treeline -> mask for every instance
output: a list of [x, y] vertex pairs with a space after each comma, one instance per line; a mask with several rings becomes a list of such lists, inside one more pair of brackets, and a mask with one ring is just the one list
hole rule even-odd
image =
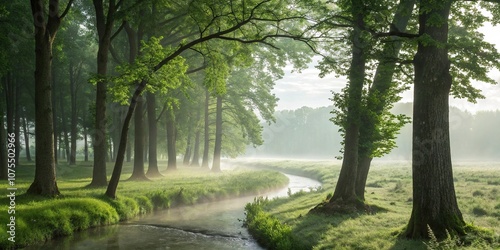
[[[305, 158], [324, 159], [332, 159], [340, 155], [342, 138], [337, 127], [328, 120], [332, 117], [331, 113], [333, 106], [316, 108], [304, 107], [294, 110], [284, 110], [275, 112], [276, 124], [265, 125], [263, 130], [264, 142], [262, 146], [248, 149], [246, 156], [253, 157]], [[475, 114], [452, 107], [450, 107], [450, 130], [452, 157], [456, 160], [500, 160], [500, 134], [492, 132], [500, 125], [500, 111], [479, 111]], [[407, 161], [411, 159], [412, 129], [411, 123], [404, 126], [395, 140], [397, 147], [381, 159], [402, 160]], [[397, 103], [391, 112], [395, 114], [404, 114], [412, 118], [412, 103]]]
[[[160, 1], [110, 0], [48, 2], [41, 0], [27, 2], [13, 1], [0, 6], [0, 122], [0, 178], [7, 178], [6, 133], [16, 135], [16, 163], [20, 158], [21, 151], [28, 161], [36, 161], [35, 179], [27, 193], [55, 196], [59, 194], [56, 181], [55, 165], [63, 161], [75, 166], [78, 160], [93, 162], [92, 186], [109, 186], [107, 196], [114, 197], [123, 162], [133, 161], [133, 180], [159, 175], [158, 159], [168, 159], [168, 169], [176, 169], [178, 159], [183, 165], [210, 167], [215, 171], [220, 171], [220, 157], [243, 154], [247, 145], [256, 146], [262, 144], [260, 118], [272, 123], [277, 99], [271, 92], [275, 81], [283, 76], [282, 68], [291, 63], [297, 68], [303, 68], [310, 60], [312, 52], [306, 41], [300, 42], [306, 34], [302, 15], [293, 16], [296, 10], [288, 9], [286, 4], [266, 1], [217, 3], [212, 1], [196, 1], [192, 2]], [[113, 174], [109, 183], [106, 168], [109, 161], [114, 162]], [[307, 12], [305, 4], [300, 10]]]

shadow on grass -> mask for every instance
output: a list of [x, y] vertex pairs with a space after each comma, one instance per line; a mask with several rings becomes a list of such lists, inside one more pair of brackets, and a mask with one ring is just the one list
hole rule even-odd
[[392, 247], [389, 248], [389, 250], [423, 250], [427, 249], [427, 247], [422, 241], [405, 239], [406, 238], [400, 237], [398, 236], [395, 243]]

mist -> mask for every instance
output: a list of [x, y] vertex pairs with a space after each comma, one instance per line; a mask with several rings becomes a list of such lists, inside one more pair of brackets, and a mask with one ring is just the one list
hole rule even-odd
[[[316, 108], [304, 107], [294, 110], [276, 111], [276, 123], [270, 125], [264, 124], [263, 136], [264, 140], [263, 145], [256, 148], [249, 147], [246, 152], [245, 157], [282, 159], [316, 159], [323, 160], [328, 159], [332, 160], [341, 155], [340, 151], [342, 147], [342, 137], [338, 127], [329, 120], [333, 115], [329, 113], [333, 110], [333, 106]], [[492, 133], [500, 124], [500, 111], [479, 111], [474, 114], [455, 107], [450, 107], [449, 119], [452, 161], [500, 161], [500, 133]], [[375, 160], [386, 160], [411, 161], [412, 137], [412, 122], [402, 128], [396, 140], [397, 147], [388, 154]], [[412, 103], [397, 103], [391, 112], [395, 114], [403, 114], [412, 118]]]

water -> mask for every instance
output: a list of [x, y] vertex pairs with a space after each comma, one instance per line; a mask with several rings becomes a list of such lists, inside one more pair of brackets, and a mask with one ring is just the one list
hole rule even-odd
[[[239, 198], [175, 208], [161, 211], [125, 222], [117, 225], [95, 228], [76, 233], [72, 236], [49, 241], [42, 246], [33, 247], [28, 249], [90, 249], [94, 250], [101, 249], [119, 250], [128, 249], [176, 249], [180, 250], [194, 249], [198, 250], [205, 249], [248, 249], [252, 250], [261, 248], [242, 225], [242, 221], [245, 217], [244, 212], [245, 204], [253, 201], [254, 196], [248, 196]], [[290, 181], [288, 186], [282, 189], [264, 194], [268, 198], [287, 196], [289, 188], [294, 193], [301, 190], [308, 191], [321, 185], [318, 181], [294, 175], [286, 175]]]

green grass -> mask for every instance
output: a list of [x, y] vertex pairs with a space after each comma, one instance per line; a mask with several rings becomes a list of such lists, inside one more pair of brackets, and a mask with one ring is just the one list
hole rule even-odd
[[[33, 179], [34, 165], [25, 163], [16, 167], [16, 205], [15, 209], [16, 225], [15, 243], [8, 241], [7, 226], [0, 227], [0, 249], [16, 248], [35, 244], [55, 237], [71, 235], [74, 231], [83, 230], [91, 227], [114, 224], [127, 219], [159, 209], [212, 201], [232, 197], [259, 193], [286, 185], [288, 179], [283, 175], [275, 171], [253, 171], [241, 169], [219, 173], [212, 173], [208, 169], [181, 167], [177, 170], [164, 173], [164, 177], [152, 179], [152, 181], [126, 181], [131, 172], [131, 164], [126, 164], [117, 192], [118, 197], [114, 200], [104, 196], [105, 188], [85, 188], [90, 183], [92, 170], [91, 165], [83, 163], [77, 166], [59, 165], [57, 170], [58, 176], [58, 186], [62, 195], [54, 199], [29, 195], [25, 193]], [[0, 189], [2, 193], [0, 220], [3, 224], [10, 221], [8, 211], [7, 185], [6, 181], [0, 184]], [[111, 172], [112, 164], [108, 164], [108, 172]], [[166, 169], [164, 165], [159, 169]]]
[[[445, 243], [456, 242], [456, 239], [449, 239], [448, 242], [431, 244], [427, 242], [407, 240], [398, 237], [408, 222], [412, 207], [412, 184], [410, 164], [383, 163], [374, 163], [367, 180], [366, 203], [386, 209], [373, 214], [354, 214], [330, 216], [307, 213], [316, 205], [327, 198], [333, 192], [340, 169], [340, 162], [314, 161], [282, 161], [260, 160], [258, 163], [239, 161], [238, 164], [263, 168], [276, 169], [318, 179], [324, 184], [322, 189], [297, 196], [266, 201], [259, 201], [247, 207], [247, 224], [250, 230], [263, 245], [278, 249], [408, 249], [449, 249]], [[469, 244], [459, 249], [500, 249], [500, 203], [499, 186], [491, 185], [500, 179], [500, 164], [455, 164], [454, 171], [456, 191], [460, 208], [470, 230], [477, 232], [468, 239]], [[297, 248], [285, 247], [291, 244]]]

